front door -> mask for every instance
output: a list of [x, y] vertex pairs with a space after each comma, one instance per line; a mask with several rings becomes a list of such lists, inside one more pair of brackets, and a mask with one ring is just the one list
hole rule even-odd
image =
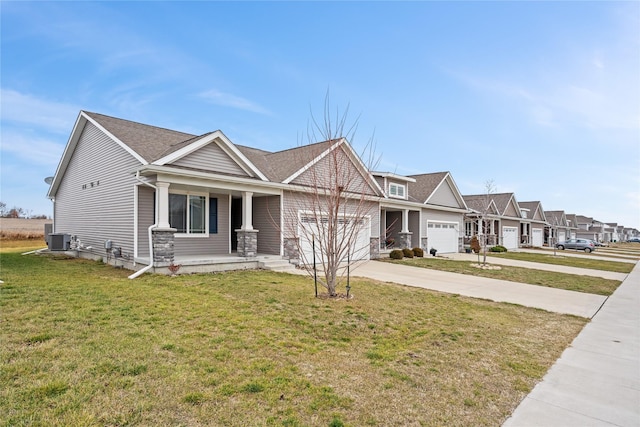
[[230, 222], [231, 228], [231, 248], [232, 252], [237, 251], [237, 234], [236, 230], [242, 228], [242, 198], [232, 198], [231, 209], [231, 218]]

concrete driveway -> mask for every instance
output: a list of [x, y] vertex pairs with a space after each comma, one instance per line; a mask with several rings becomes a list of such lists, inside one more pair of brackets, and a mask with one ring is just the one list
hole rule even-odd
[[359, 266], [352, 272], [352, 276], [359, 276], [381, 281], [394, 283], [472, 297], [492, 300], [498, 302], [507, 302], [554, 312], [592, 318], [606, 300], [605, 296], [596, 295], [526, 284], [439, 271], [377, 261], [369, 261]]

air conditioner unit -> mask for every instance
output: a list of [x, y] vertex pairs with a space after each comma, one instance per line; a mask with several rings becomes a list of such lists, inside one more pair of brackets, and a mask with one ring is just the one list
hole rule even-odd
[[54, 251], [65, 251], [69, 250], [71, 237], [69, 234], [61, 233], [50, 233], [49, 236], [49, 250]]

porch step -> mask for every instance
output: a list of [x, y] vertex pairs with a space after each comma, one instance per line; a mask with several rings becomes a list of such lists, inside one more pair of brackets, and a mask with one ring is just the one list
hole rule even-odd
[[281, 258], [265, 258], [259, 260], [259, 267], [263, 269], [274, 271], [283, 272], [295, 272], [296, 270], [295, 266], [288, 261]]

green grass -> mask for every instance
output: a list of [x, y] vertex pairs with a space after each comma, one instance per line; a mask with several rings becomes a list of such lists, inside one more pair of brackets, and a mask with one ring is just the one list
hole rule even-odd
[[[608, 296], [612, 294], [621, 283], [621, 281], [588, 276], [577, 275], [501, 265], [499, 270], [485, 270], [477, 268], [471, 266], [472, 262], [466, 261], [458, 261], [429, 257], [419, 258], [396, 260], [385, 258], [381, 261], [396, 263], [418, 267], [463, 274], [542, 286]], [[490, 258], [486, 261], [490, 264]]]
[[260, 271], [172, 277], [145, 275], [133, 281], [126, 278], [129, 273], [96, 262], [3, 252], [0, 261], [0, 369], [0, 425], [68, 426], [143, 425], [315, 426], [499, 425], [539, 380], [586, 323], [585, 319], [517, 306], [368, 281], [351, 280], [352, 300], [314, 299], [312, 283], [306, 277]]
[[[624, 273], [630, 273], [635, 264], [590, 258], [588, 256], [582, 257], [571, 257], [563, 256], [565, 252], [570, 253], [579, 253], [575, 251], [562, 251], [558, 250], [555, 257], [552, 252], [548, 254], [524, 252], [491, 253], [487, 252], [487, 255], [517, 260], [534, 262], [583, 268]], [[593, 255], [597, 255], [596, 251]]]

